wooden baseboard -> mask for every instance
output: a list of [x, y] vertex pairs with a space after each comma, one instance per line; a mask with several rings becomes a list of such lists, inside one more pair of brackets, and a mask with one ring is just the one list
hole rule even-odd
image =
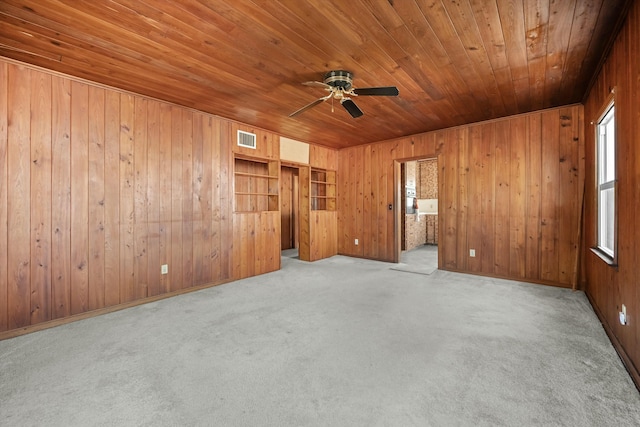
[[493, 274], [489, 274], [480, 272], [475, 272], [467, 271], [445, 268], [439, 268], [440, 270], [472, 275], [492, 278], [506, 280], [510, 280], [515, 281], [535, 284], [563, 288], [568, 289], [572, 289], [572, 284], [564, 284], [556, 282], [541, 280], [535, 280], [524, 278], [519, 277], [503, 276]]
[[614, 348], [619, 356], [623, 364], [630, 375], [638, 391], [640, 391], [640, 371], [639, 371], [614, 333], [600, 310], [587, 291], [586, 293], [587, 297], [591, 305], [594, 310]]
[[235, 279], [230, 279], [224, 281], [206, 284], [174, 291], [167, 293], [129, 302], [90, 311], [62, 318], [23, 327], [2, 332], [0, 332], [0, 341], [39, 331], [70, 323], [77, 321], [110, 313], [156, 301], [209, 288], [231, 282]]

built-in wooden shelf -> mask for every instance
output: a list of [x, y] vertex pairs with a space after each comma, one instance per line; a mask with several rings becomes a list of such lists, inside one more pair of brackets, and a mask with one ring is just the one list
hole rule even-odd
[[279, 165], [277, 161], [272, 161], [242, 157], [235, 157], [234, 162], [234, 212], [246, 212], [279, 211]]
[[319, 210], [336, 211], [336, 175], [335, 171], [312, 168], [311, 171], [311, 189], [310, 193], [311, 209], [314, 210]]

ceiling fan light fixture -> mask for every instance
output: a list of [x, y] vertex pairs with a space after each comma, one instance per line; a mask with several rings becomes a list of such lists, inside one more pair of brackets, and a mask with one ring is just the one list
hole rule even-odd
[[[363, 88], [357, 89], [353, 87], [353, 73], [345, 70], [333, 70], [325, 73], [323, 82], [311, 81], [302, 83], [302, 85], [322, 88], [329, 92], [327, 96], [320, 98], [290, 114], [289, 117], [293, 117], [323, 102], [330, 98], [340, 100], [341, 105], [348, 111], [353, 118], [361, 117], [364, 114], [349, 96], [398, 96], [399, 92], [396, 87], [379, 87]], [[332, 113], [333, 111], [333, 102], [332, 104]]]
[[341, 90], [348, 91], [352, 88], [353, 75], [351, 72], [343, 70], [334, 70], [326, 73], [324, 77], [324, 83], [330, 86], [337, 88]]

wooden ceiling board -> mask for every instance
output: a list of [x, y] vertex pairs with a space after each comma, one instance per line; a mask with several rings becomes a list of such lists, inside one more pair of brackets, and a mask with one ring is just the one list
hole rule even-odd
[[[581, 101], [628, 5], [634, 0], [453, 0], [237, 0], [230, 2], [223, 0], [3, 0], [0, 4], [0, 55], [99, 83], [171, 102], [268, 130], [289, 138], [337, 148], [373, 142]], [[308, 80], [322, 81], [325, 71], [344, 68], [354, 73], [354, 87], [398, 86], [399, 97], [358, 97], [354, 99], [365, 115], [353, 120], [337, 101], [327, 101], [291, 119], [287, 115], [327, 93], [320, 89], [301, 85]]]
[[582, 67], [586, 59], [586, 55], [582, 55], [578, 52], [587, 52], [589, 45], [592, 41], [591, 36], [592, 30], [596, 25], [599, 13], [603, 4], [603, 0], [595, 0], [587, 2], [577, 2], [573, 23], [569, 40], [569, 45], [560, 86], [572, 85], [575, 94], [576, 87], [575, 82], [577, 82], [580, 74], [583, 70]]

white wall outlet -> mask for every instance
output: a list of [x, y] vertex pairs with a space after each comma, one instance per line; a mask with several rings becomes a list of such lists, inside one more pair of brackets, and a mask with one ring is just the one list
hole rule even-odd
[[622, 326], [627, 324], [626, 307], [623, 303], [621, 309], [621, 310], [619, 313], [619, 320]]
[[469, 255], [470, 257], [474, 257], [476, 256], [476, 252], [475, 249], [470, 249], [469, 251]]
[[356, 239], [354, 239], [354, 243], [356, 246], [359, 245], [359, 241], [356, 237]]
[[168, 264], [163, 264], [161, 267], [161, 274], [168, 274]]

